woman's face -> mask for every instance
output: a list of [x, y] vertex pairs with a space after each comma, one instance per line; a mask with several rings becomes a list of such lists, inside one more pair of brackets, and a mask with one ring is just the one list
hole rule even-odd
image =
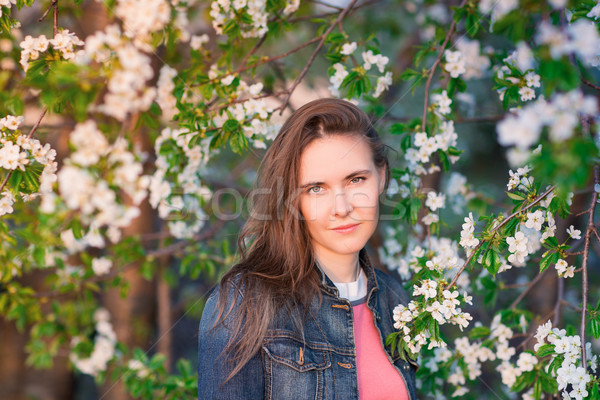
[[305, 219], [312, 241], [313, 248], [317, 257], [327, 256], [329, 259], [358, 252], [366, 243], [376, 229], [379, 213], [378, 197], [383, 190], [385, 181], [385, 168], [376, 168], [370, 148], [363, 138], [353, 135], [330, 135], [311, 142], [301, 155], [299, 176], [300, 190], [300, 212]]

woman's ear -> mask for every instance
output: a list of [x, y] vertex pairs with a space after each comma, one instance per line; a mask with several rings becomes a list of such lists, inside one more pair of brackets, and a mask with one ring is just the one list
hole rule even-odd
[[386, 177], [386, 168], [384, 167], [380, 167], [382, 168], [378, 168], [379, 180], [379, 194], [380, 196], [383, 192], [385, 187]]

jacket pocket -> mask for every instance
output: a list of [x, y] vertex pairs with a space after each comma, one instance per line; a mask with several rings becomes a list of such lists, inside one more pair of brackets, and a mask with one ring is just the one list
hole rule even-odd
[[309, 343], [304, 343], [288, 337], [274, 337], [267, 340], [262, 347], [265, 354], [264, 360], [265, 374], [265, 399], [288, 400], [313, 399], [318, 400], [323, 398], [326, 377], [325, 370], [331, 366], [328, 352], [324, 350], [311, 348]]

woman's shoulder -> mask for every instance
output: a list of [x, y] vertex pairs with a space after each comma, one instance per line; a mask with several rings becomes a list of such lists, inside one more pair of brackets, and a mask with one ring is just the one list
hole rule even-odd
[[377, 281], [379, 288], [387, 295], [390, 300], [396, 301], [400, 303], [406, 304], [409, 299], [408, 295], [404, 287], [399, 278], [392, 273], [388, 273], [382, 270], [374, 268], [374, 271]]

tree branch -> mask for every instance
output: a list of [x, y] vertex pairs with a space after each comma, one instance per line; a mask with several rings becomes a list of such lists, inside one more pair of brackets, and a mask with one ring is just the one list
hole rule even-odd
[[[582, 264], [582, 308], [580, 330], [582, 357], [582, 367], [587, 370], [585, 339], [586, 318], [587, 308], [588, 282], [587, 266], [589, 254], [591, 235], [595, 231], [594, 220], [595, 211], [598, 198], [598, 192], [594, 191], [589, 209], [588, 222], [585, 234], [584, 249]], [[597, 164], [594, 168], [594, 184], [600, 184], [600, 170]]]
[[517, 306], [523, 299], [527, 294], [541, 279], [548, 270], [547, 268], [546, 270], [541, 273], [540, 273], [534, 278], [520, 295], [513, 301], [509, 307], [509, 309], [515, 309]]
[[[531, 203], [522, 209], [516, 211], [505, 219], [497, 226], [492, 230], [492, 234], [494, 235], [507, 223], [515, 217], [522, 212], [526, 211], [531, 208], [537, 204], [546, 197], [554, 190], [554, 185], [547, 190], [543, 193]], [[481, 240], [479, 244], [475, 247], [463, 265], [459, 270], [453, 279], [446, 287], [446, 289], [450, 288], [455, 285], [458, 278], [470, 262], [472, 258], [477, 251], [485, 242], [484, 240]]]
[[[167, 247], [149, 252], [146, 255], [147, 259], [151, 257], [156, 258], [169, 255], [174, 254], [182, 250], [189, 245], [196, 242], [206, 240], [214, 236], [222, 227], [225, 221], [219, 220], [208, 229], [195, 235], [195, 236], [190, 239], [177, 242]], [[95, 276], [85, 281], [80, 281], [77, 287], [68, 292], [63, 292], [59, 290], [54, 290], [46, 292], [41, 292], [32, 294], [32, 297], [37, 298], [47, 298], [63, 296], [67, 296], [74, 292], [83, 290], [85, 284], [92, 283], [99, 283], [107, 281], [114, 278], [125, 271], [139, 265], [139, 260], [124, 265], [121, 269], [113, 268], [111, 272], [105, 275], [99, 276]]]
[[308, 71], [308, 70], [314, 61], [318, 53], [323, 46], [326, 39], [328, 35], [335, 27], [346, 15], [354, 6], [358, 0], [352, 0], [348, 6], [342, 11], [336, 19], [322, 35], [319, 43], [306, 64], [300, 74], [292, 85], [288, 90], [288, 94], [284, 101], [283, 105], [280, 108], [280, 116], [288, 104], [291, 96], [295, 89], [304, 77]]
[[590, 87], [600, 91], [600, 86], [598, 86], [588, 81], [584, 78], [582, 76], [581, 80], [584, 84]]
[[[441, 46], [440, 50], [437, 57], [428, 74], [428, 78], [425, 86], [424, 101], [424, 107], [422, 119], [422, 131], [425, 132], [426, 130], [426, 125], [428, 102], [429, 90], [431, 83], [432, 79], [436, 69], [440, 62], [445, 49], [450, 39], [453, 34], [456, 27], [456, 21], [453, 17], [453, 20], [444, 41]], [[464, 7], [468, 0], [463, 0], [459, 7], [460, 8]]]

